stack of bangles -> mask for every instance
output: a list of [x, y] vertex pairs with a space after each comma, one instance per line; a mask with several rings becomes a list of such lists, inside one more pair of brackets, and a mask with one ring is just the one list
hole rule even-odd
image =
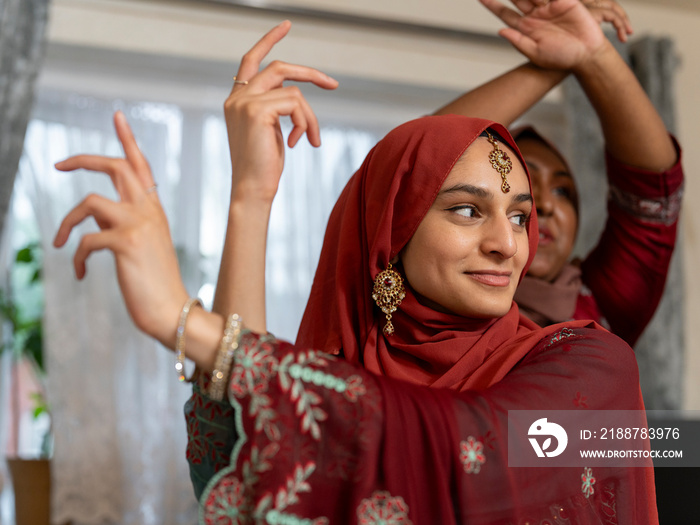
[[[238, 314], [232, 314], [227, 321], [223, 336], [216, 357], [214, 369], [211, 375], [211, 379], [205, 393], [211, 398], [218, 401], [222, 400], [226, 391], [227, 380], [233, 361], [234, 354], [238, 348], [242, 325], [242, 320]], [[176, 360], [175, 368], [180, 381], [192, 382], [195, 376], [187, 378], [185, 372], [185, 330], [187, 319], [191, 310], [195, 306], [203, 307], [201, 301], [197, 298], [190, 298], [183, 307], [180, 316], [176, 334], [176, 342], [175, 346]]]

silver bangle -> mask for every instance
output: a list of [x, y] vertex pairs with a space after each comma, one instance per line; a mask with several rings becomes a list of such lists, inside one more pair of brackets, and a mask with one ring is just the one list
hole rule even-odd
[[176, 334], [176, 342], [175, 346], [176, 358], [175, 368], [178, 375], [178, 379], [182, 382], [191, 382], [192, 378], [186, 378], [185, 371], [185, 330], [187, 319], [192, 308], [195, 306], [203, 307], [201, 301], [195, 297], [188, 299], [182, 309], [180, 316]]
[[238, 349], [240, 336], [242, 329], [242, 318], [237, 314], [232, 314], [228, 319], [226, 325], [217, 355], [215, 365], [211, 375], [211, 379], [208, 391], [209, 398], [219, 401], [223, 400], [235, 351]]

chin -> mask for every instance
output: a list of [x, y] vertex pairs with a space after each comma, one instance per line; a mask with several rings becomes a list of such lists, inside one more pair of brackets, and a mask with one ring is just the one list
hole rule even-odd
[[527, 272], [528, 276], [548, 281], [554, 280], [558, 274], [561, 268], [555, 269], [556, 265], [546, 260], [539, 260], [536, 256]]
[[483, 305], [479, 305], [475, 308], [474, 304], [469, 306], [471, 307], [460, 312], [455, 312], [459, 315], [470, 318], [483, 319], [493, 319], [505, 316], [510, 310], [512, 306], [512, 300], [506, 305], [497, 305], [493, 304]]

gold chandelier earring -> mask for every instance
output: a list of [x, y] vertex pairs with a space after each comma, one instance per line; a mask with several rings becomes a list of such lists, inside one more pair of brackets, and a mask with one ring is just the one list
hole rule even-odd
[[383, 329], [383, 333], [387, 336], [394, 334], [394, 328], [391, 321], [392, 315], [405, 297], [406, 293], [403, 284], [403, 279], [399, 273], [393, 268], [390, 262], [386, 269], [378, 274], [375, 279], [372, 296], [378, 307], [385, 313], [387, 322]]

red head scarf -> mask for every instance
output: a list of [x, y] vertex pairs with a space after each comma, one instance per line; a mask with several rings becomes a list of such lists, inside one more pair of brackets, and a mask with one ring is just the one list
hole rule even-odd
[[[387, 337], [382, 334], [385, 318], [372, 299], [373, 280], [406, 245], [430, 208], [444, 181], [457, 161], [474, 140], [487, 128], [500, 135], [524, 166], [523, 160], [512, 138], [503, 126], [486, 120], [453, 115], [426, 117], [409, 122], [395, 129], [376, 145], [360, 168], [349, 181], [331, 214], [317, 271], [297, 340], [300, 346], [341, 353], [351, 362], [361, 362], [369, 371], [419, 384], [462, 390], [487, 386], [500, 379], [544, 335], [531, 322], [521, 317], [515, 303], [504, 317], [496, 319], [473, 319], [438, 312], [419, 303], [408, 285], [406, 297], [391, 318], [397, 332]], [[530, 220], [528, 228], [530, 253], [524, 274], [534, 255], [538, 239], [536, 220]]]

